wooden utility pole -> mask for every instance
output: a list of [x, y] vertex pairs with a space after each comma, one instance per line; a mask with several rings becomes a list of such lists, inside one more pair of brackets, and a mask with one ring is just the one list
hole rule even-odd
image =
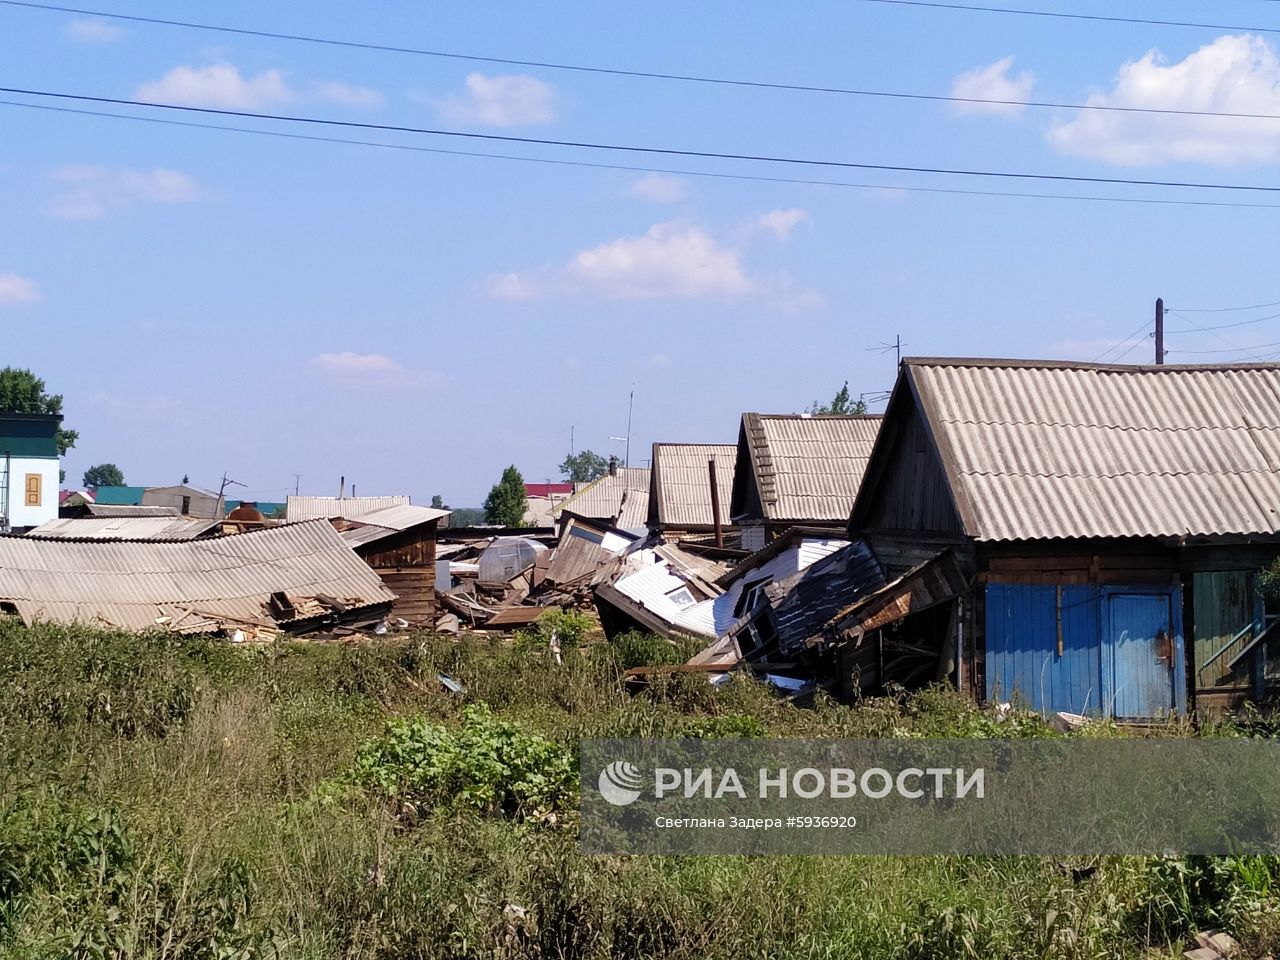
[[718, 489], [716, 465], [715, 459], [711, 459], [708, 463], [712, 513], [715, 539], [715, 545], [723, 548], [723, 529], [721, 515], [721, 507]]
[[1162, 298], [1157, 298], [1155, 304], [1155, 363], [1163, 366], [1165, 357], [1164, 342], [1164, 306]]

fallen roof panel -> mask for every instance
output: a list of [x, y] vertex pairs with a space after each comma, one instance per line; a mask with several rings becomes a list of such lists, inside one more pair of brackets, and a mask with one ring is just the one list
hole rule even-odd
[[[349, 547], [326, 520], [268, 528], [230, 537], [180, 542], [67, 541], [14, 537], [0, 538], [0, 602], [11, 603], [27, 624], [39, 621], [99, 623], [131, 631], [155, 628], [158, 617], [187, 618], [186, 610], [206, 619], [193, 621], [192, 631], [213, 631], [220, 626], [209, 617], [269, 623], [265, 603], [272, 592], [282, 591], [294, 599], [324, 594], [340, 600], [352, 610], [392, 603], [395, 597], [372, 570]], [[176, 621], [175, 629], [189, 629]]]
[[81, 540], [183, 541], [196, 539], [218, 526], [221, 521], [205, 518], [192, 518], [173, 515], [147, 515], [143, 516], [94, 516], [82, 518], [61, 518], [48, 521], [28, 532], [25, 536], [38, 539]]

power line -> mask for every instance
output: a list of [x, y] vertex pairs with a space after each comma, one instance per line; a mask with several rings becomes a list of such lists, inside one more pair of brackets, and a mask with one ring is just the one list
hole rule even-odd
[[1119, 197], [1075, 194], [1057, 194], [1009, 191], [992, 191], [956, 188], [905, 186], [806, 178], [795, 178], [571, 160], [429, 147], [417, 145], [304, 134], [237, 126], [122, 114], [95, 110], [23, 102], [0, 99], [0, 105], [65, 114], [123, 120], [162, 125], [340, 145], [348, 145], [442, 155], [503, 160], [547, 165], [661, 174], [740, 181], [775, 183], [964, 196], [1079, 201], [1088, 202], [1280, 210], [1280, 204], [1158, 198]]
[[1058, 11], [1045, 11], [982, 5], [975, 5], [929, 0], [862, 0], [862, 2], [871, 2], [897, 6], [1017, 15], [1099, 22], [1179, 27], [1238, 32], [1271, 33], [1280, 33], [1280, 28], [1206, 23], [1173, 20], [1136, 18], [1074, 13]]
[[[1185, 350], [1167, 351], [1171, 353], [1194, 355], [1208, 355], [1230, 353], [1237, 353], [1241, 352], [1246, 353], [1272, 347], [1280, 347], [1280, 341], [1275, 342], [1251, 345], [1250, 347], [1244, 348], [1239, 347], [1228, 349], [1200, 350]], [[1257, 359], [1256, 355], [1252, 358]]]
[[1178, 313], [1205, 313], [1234, 312], [1280, 306], [1280, 301], [1274, 302], [1248, 306], [1212, 308], [1178, 308]]
[[1202, 117], [1224, 117], [1261, 120], [1280, 120], [1280, 113], [1253, 113], [995, 98], [966, 97], [800, 83], [764, 81], [691, 74], [681, 74], [464, 53], [234, 27], [201, 22], [121, 14], [98, 10], [16, 0], [0, 0], [0, 5], [102, 18], [121, 21], [362, 50], [482, 63], [674, 82], [862, 97], [993, 106], [1005, 106]]
[[[1100, 362], [1115, 350], [1119, 349], [1141, 335], [1150, 336], [1147, 331], [1151, 325], [1152, 321], [1144, 321], [1135, 331], [1119, 342], [1112, 345], [1092, 360], [1091, 363], [1096, 363]], [[1138, 339], [1134, 343], [1122, 356], [1130, 352], [1142, 339]]]
[[602, 143], [439, 129], [244, 111], [11, 87], [0, 87], [0, 93], [85, 102], [292, 123], [514, 143], [631, 153], [850, 169], [957, 176], [1063, 182], [1280, 193], [1280, 186], [1129, 179], [1013, 172], [830, 160]]
[[1247, 354], [1250, 359], [1262, 359], [1250, 353], [1250, 348], [1245, 348], [1225, 337], [1212, 328], [1202, 326], [1180, 311], [1170, 311], [1166, 310], [1166, 314], [1172, 313], [1189, 323], [1199, 331], [1208, 333], [1228, 346], [1233, 348], [1233, 351]]
[[[1276, 319], [1280, 319], [1280, 314], [1274, 314], [1266, 316], [1255, 318], [1248, 320], [1216, 325], [1208, 327], [1200, 327], [1199, 330], [1206, 332], [1215, 330], [1224, 329], [1250, 325]], [[1192, 332], [1183, 330], [1173, 332]]]

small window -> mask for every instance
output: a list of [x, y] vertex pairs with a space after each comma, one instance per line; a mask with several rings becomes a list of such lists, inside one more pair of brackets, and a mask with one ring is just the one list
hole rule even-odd
[[42, 501], [42, 478], [40, 474], [27, 474], [25, 478], [25, 505], [31, 507], [37, 507], [41, 505]]
[[686, 586], [682, 586], [666, 594], [668, 599], [672, 601], [676, 606], [682, 610], [694, 605], [696, 601], [689, 590]]

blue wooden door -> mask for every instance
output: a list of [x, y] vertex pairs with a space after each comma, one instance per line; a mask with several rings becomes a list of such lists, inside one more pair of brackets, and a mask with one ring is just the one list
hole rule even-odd
[[1106, 642], [1110, 646], [1113, 671], [1113, 715], [1118, 718], [1148, 718], [1170, 713], [1177, 707], [1176, 680], [1181, 671], [1176, 669], [1178, 655], [1172, 595], [1168, 592], [1148, 593], [1106, 591]]

